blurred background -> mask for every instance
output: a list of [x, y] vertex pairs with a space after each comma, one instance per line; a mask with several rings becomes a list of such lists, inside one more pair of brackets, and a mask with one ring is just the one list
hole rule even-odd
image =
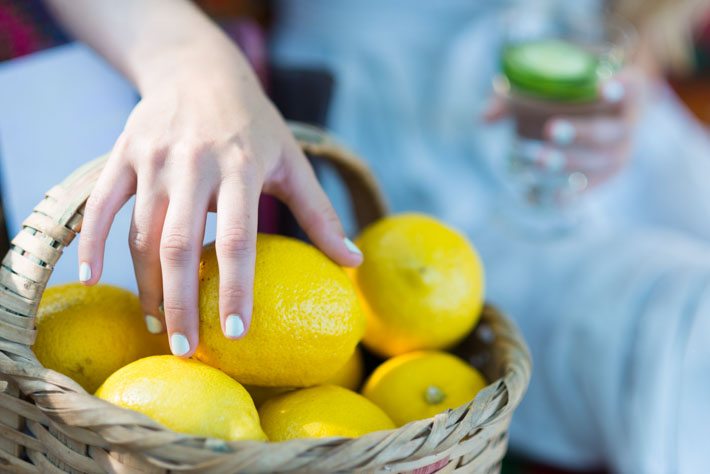
[[[698, 118], [706, 124], [710, 124], [710, 44], [710, 17], [703, 7], [702, 2], [668, 2], [660, 11], [653, 6], [656, 1], [626, 0], [619, 9], [621, 14], [634, 19], [637, 24], [646, 25], [646, 30], [653, 30], [654, 34], [645, 37], [644, 42], [653, 39], [651, 46], [658, 57], [673, 88]], [[0, 0], [0, 61], [8, 60], [67, 43], [69, 40], [53, 20], [40, 0], [26, 0], [20, 1]], [[256, 0], [196, 0], [197, 4], [229, 30], [246, 20], [253, 21], [267, 30], [273, 14], [268, 2]], [[678, 28], [677, 16], [689, 16], [680, 23], [687, 23], [687, 28]], [[651, 12], [653, 17], [645, 18]]]

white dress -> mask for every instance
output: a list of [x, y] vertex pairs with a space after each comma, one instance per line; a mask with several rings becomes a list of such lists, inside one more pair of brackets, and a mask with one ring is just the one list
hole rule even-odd
[[[496, 70], [496, 49], [501, 2], [454, 0], [423, 1], [395, 0], [281, 0], [272, 46], [273, 58], [282, 65], [325, 67], [334, 73], [336, 86], [329, 124], [342, 141], [368, 160], [385, 190], [393, 211], [417, 210], [433, 214], [467, 233], [482, 255], [487, 273], [487, 299], [511, 315], [521, 328], [532, 350], [534, 369], [528, 394], [514, 417], [511, 433], [511, 448], [539, 459], [575, 468], [591, 468], [606, 465], [619, 472], [640, 473], [705, 472], [710, 464], [710, 450], [704, 448], [710, 438], [710, 217], [710, 141], [664, 85], [654, 89], [638, 127], [633, 161], [621, 175], [587, 197], [583, 222], [567, 237], [551, 240], [531, 239], [502, 226], [500, 216], [507, 200], [499, 167], [508, 152], [511, 131], [508, 125], [488, 126], [478, 119], [491, 91], [491, 80]], [[326, 176], [326, 184], [341, 214], [347, 215], [347, 205], [332, 176]]]

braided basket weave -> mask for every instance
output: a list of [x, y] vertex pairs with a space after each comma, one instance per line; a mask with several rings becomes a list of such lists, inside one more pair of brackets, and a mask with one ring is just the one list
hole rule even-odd
[[[498, 472], [507, 446], [507, 432], [512, 413], [522, 398], [530, 376], [530, 360], [526, 346], [514, 326], [491, 307], [485, 308], [478, 328], [455, 352], [478, 367], [492, 383], [468, 404], [426, 420], [416, 421], [396, 430], [377, 432], [355, 439], [331, 438], [269, 443], [248, 441], [228, 442], [173, 433], [140, 413], [116, 407], [85, 392], [74, 380], [41, 366], [31, 349], [35, 336], [34, 319], [41, 296], [56, 262], [81, 228], [83, 206], [106, 160], [100, 158], [81, 167], [60, 184], [52, 188], [24, 222], [0, 268], [0, 472], [25, 473], [155, 473], [178, 472], [213, 473], [250, 472], [402, 472], [424, 474], [435, 472]], [[295, 124], [291, 127], [306, 153], [327, 161], [338, 170], [351, 195], [356, 217], [361, 227], [384, 215], [385, 207], [373, 177], [363, 163], [334, 143], [324, 132], [314, 128]]]

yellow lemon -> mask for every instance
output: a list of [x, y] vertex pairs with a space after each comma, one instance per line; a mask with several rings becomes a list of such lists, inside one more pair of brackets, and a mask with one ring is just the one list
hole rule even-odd
[[356, 437], [370, 432], [395, 428], [393, 422], [381, 409], [361, 395], [341, 387], [330, 385], [324, 385], [310, 388], [302, 389], [277, 396], [265, 402], [259, 410], [262, 426], [270, 441], [281, 441], [299, 438], [347, 437]]
[[259, 234], [257, 239], [252, 326], [241, 340], [228, 340], [221, 332], [218, 306], [219, 277], [214, 244], [205, 247], [200, 265], [200, 342], [195, 354], [198, 359], [222, 370], [242, 383], [261, 386], [309, 386], [324, 382], [346, 363], [360, 340], [364, 330], [364, 318], [353, 285], [341, 267], [336, 264], [314, 247], [294, 239], [273, 235]]
[[429, 418], [448, 409], [456, 408], [472, 400], [479, 391], [487, 385], [484, 377], [475, 369], [454, 355], [438, 351], [419, 351], [391, 358], [379, 366], [365, 383], [363, 394], [387, 413], [398, 426], [416, 420]]
[[252, 398], [256, 407], [259, 408], [268, 400], [278, 395], [295, 390], [293, 387], [265, 387], [250, 385], [244, 385], [244, 387], [248, 392]]
[[363, 342], [371, 350], [386, 357], [421, 349], [443, 349], [451, 346], [463, 338], [478, 321], [483, 303], [484, 280], [482, 264], [476, 252], [465, 237], [434, 219], [423, 215], [403, 214], [384, 218], [365, 229], [356, 242], [364, 254], [364, 262], [360, 267], [351, 270], [350, 274], [358, 290], [367, 320], [367, 327]]
[[96, 392], [96, 396], [119, 406], [140, 412], [169, 428], [177, 432], [198, 436], [213, 437], [228, 440], [265, 440], [265, 436], [260, 427], [257, 411], [247, 391], [237, 382], [222, 372], [198, 361], [184, 359], [170, 355], [148, 357], [134, 362], [113, 373]]
[[40, 303], [36, 320], [37, 335], [33, 350], [39, 361], [46, 367], [67, 375], [76, 381], [91, 394], [112, 373], [124, 365], [143, 357], [168, 352], [166, 335], [151, 335], [146, 329], [140, 304], [137, 296], [127, 290], [104, 284], [88, 287], [78, 283], [70, 283], [47, 288]]
[[[364, 369], [362, 353], [358, 346], [353, 354], [343, 366], [323, 384], [337, 385], [352, 390], [357, 390], [361, 383]], [[265, 401], [278, 395], [294, 390], [294, 387], [264, 387], [249, 385], [244, 385], [251, 396], [258, 409]]]
[[340, 369], [323, 384], [337, 385], [352, 390], [357, 390], [362, 382], [364, 367], [364, 363], [362, 353], [359, 347], [357, 347], [354, 353]]

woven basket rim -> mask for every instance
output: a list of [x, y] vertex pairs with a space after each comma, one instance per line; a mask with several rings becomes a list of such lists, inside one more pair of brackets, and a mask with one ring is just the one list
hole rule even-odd
[[[0, 315], [8, 320], [0, 319], [0, 376], [10, 378], [59, 431], [73, 431], [66, 435], [83, 437], [89, 446], [118, 447], [139, 451], [155, 464], [170, 469], [176, 469], [180, 459], [166, 455], [169, 446], [178, 446], [189, 455], [202, 456], [205, 462], [225, 462], [228, 457], [248, 451], [251, 457], [277, 455], [310, 468], [309, 462], [330, 451], [359, 455], [359, 465], [388, 464], [435, 456], [454, 447], [468, 435], [459, 429], [462, 424], [482, 429], [491, 424], [506, 422], [523, 397], [529, 380], [531, 367], [529, 351], [515, 325], [491, 306], [484, 307], [482, 320], [494, 327], [494, 334], [500, 338], [500, 376], [493, 380], [469, 403], [427, 419], [414, 421], [397, 429], [375, 432], [356, 438], [340, 437], [292, 440], [280, 442], [230, 441], [176, 433], [140, 413], [113, 405], [90, 394], [69, 377], [42, 366], [32, 351], [30, 339], [34, 336], [33, 318], [53, 265], [80, 229], [83, 205], [106, 158], [102, 157], [81, 167], [59, 185], [52, 188], [25, 223], [4, 260], [0, 275]], [[292, 131], [305, 151], [327, 159], [340, 173], [349, 188], [361, 228], [385, 213], [384, 202], [374, 179], [365, 165], [321, 130], [300, 124], [292, 124]], [[34, 280], [11, 271], [28, 255], [39, 255], [46, 266]], [[46, 236], [52, 239], [52, 245], [42, 247], [36, 243]], [[28, 325], [24, 328], [8, 325], [6, 320]], [[390, 452], [384, 448], [400, 445], [404, 448]], [[332, 463], [336, 460], [317, 460]]]
[[[116, 410], [138, 415], [145, 418], [147, 426], [154, 424], [161, 430], [175, 434], [182, 440], [208, 440], [213, 446], [228, 445], [237, 446], [243, 444], [267, 444], [271, 446], [279, 444], [309, 443], [315, 447], [337, 441], [379, 437], [383, 433], [395, 432], [406, 426], [416, 426], [422, 429], [430, 424], [435, 418], [443, 416], [457, 418], [456, 414], [463, 411], [472, 403], [484, 397], [489, 390], [500, 387], [504, 389], [509, 401], [502, 410], [496, 413], [496, 419], [505, 416], [515, 408], [522, 398], [524, 392], [512, 397], [509, 388], [511, 384], [518, 382], [513, 380], [518, 376], [529, 377], [523, 370], [524, 366], [509, 366], [504, 374], [496, 379], [488, 382], [484, 388], [480, 390], [472, 400], [453, 409], [448, 410], [433, 417], [410, 422], [398, 428], [387, 430], [382, 430], [355, 437], [332, 437], [312, 439], [307, 438], [283, 441], [275, 441], [244, 440], [228, 441], [211, 437], [198, 436], [175, 432], [156, 421], [139, 412], [115, 405], [88, 392], [84, 388], [71, 378], [61, 373], [43, 366], [36, 357], [29, 361], [32, 365], [47, 371], [49, 379], [58, 384], [62, 382], [76, 393], [92, 400], [96, 400], [107, 409]], [[500, 318], [505, 317], [493, 307], [487, 304], [483, 307], [489, 311], [494, 311]], [[512, 327], [513, 323], [505, 318], [501, 320]]]
[[[278, 442], [246, 440], [242, 441], [227, 441], [220, 439], [177, 433], [161, 425], [157, 422], [138, 412], [113, 405], [87, 392], [69, 377], [42, 366], [36, 358], [30, 362], [35, 366], [47, 372], [47, 376], [54, 384], [68, 386], [77, 396], [76, 402], [86, 402], [86, 405], [95, 405], [108, 416], [114, 413], [130, 414], [133, 422], [140, 419], [142, 427], [160, 433], [168, 434], [173, 438], [172, 443], [183, 446], [210, 450], [216, 453], [227, 455], [235, 453], [240, 449], [260, 445], [264, 448], [264, 455], [273, 455], [274, 450], [289, 450], [293, 446], [298, 446], [298, 451], [317, 450], [336, 446], [341, 447], [350, 444], [363, 444], [374, 445], [383, 443], [389, 438], [396, 438], [398, 433], [405, 431], [416, 434], [413, 439], [426, 437], [434, 424], [455, 425], [465, 416], [475, 412], [475, 405], [487, 405], [493, 398], [502, 397], [505, 401], [503, 407], [491, 413], [488, 419], [479, 421], [478, 426], [483, 427], [511, 415], [524, 395], [523, 390], [510, 390], [511, 386], [529, 381], [530, 368], [529, 364], [509, 365], [501, 377], [492, 381], [469, 402], [456, 408], [427, 419], [414, 421], [396, 429], [373, 432], [356, 438], [336, 437], [313, 439], [298, 439]], [[434, 450], [423, 452], [415, 458], [407, 456], [403, 460], [410, 461], [431, 456], [438, 453]], [[56, 421], [63, 422], [63, 417], [55, 418], [50, 411], [47, 416]], [[388, 463], [402, 461], [398, 459], [389, 459]], [[512, 325], [509, 320], [502, 320], [507, 324]], [[34, 395], [30, 394], [31, 399], [37, 401]]]

